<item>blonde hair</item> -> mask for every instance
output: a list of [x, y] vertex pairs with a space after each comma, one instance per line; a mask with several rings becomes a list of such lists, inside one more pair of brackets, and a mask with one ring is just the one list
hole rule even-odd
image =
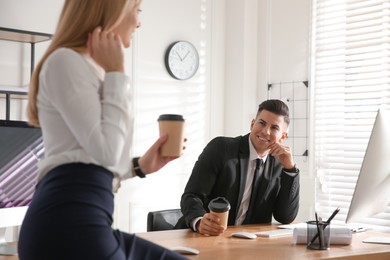
[[39, 126], [38, 110], [37, 105], [37, 97], [39, 89], [39, 75], [43, 64], [50, 54], [59, 48], [70, 48], [76, 51], [84, 50], [88, 39], [88, 34], [93, 31], [96, 27], [101, 26], [103, 30], [109, 30], [122, 20], [126, 10], [130, 10], [138, 3], [143, 0], [66, 0], [64, 4], [54, 36], [48, 48], [37, 65], [32, 75], [29, 89], [27, 114], [30, 125]]

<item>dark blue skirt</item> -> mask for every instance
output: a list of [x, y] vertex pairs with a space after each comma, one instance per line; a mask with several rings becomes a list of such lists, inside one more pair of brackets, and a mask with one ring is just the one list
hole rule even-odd
[[90, 164], [74, 163], [57, 167], [49, 172], [38, 184], [22, 225], [18, 244], [19, 256], [20, 260], [71, 259], [115, 259], [187, 259], [182, 256], [134, 235], [125, 233], [118, 230], [113, 230], [111, 226], [113, 221], [112, 217], [114, 206], [114, 196], [112, 190], [112, 173], [102, 167]]

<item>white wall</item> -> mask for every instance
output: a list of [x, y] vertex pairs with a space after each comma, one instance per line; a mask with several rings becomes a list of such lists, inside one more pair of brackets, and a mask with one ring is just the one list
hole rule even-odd
[[[116, 226], [127, 231], [135, 232], [146, 230], [146, 211], [177, 206], [194, 161], [206, 143], [213, 137], [219, 135], [234, 136], [247, 133], [252, 119], [260, 102], [267, 98], [267, 83], [274, 82], [308, 79], [308, 64], [310, 0], [288, 1], [284, 0], [154, 0], [143, 2], [141, 20], [142, 25], [135, 37], [132, 48], [126, 54], [128, 58], [127, 71], [132, 76], [135, 93], [135, 104], [137, 113], [144, 116], [136, 122], [135, 144], [134, 155], [140, 155], [157, 137], [156, 119], [159, 112], [172, 110], [187, 115], [189, 128], [187, 133], [198, 137], [188, 141], [185, 155], [160, 172], [143, 180], [136, 179], [125, 182], [117, 195], [115, 218]], [[63, 0], [0, 0], [0, 27], [7, 27], [53, 33]], [[202, 52], [203, 66], [196, 77], [188, 81], [180, 82], [172, 79], [165, 70], [163, 59], [164, 51], [170, 43], [180, 39], [189, 40]], [[17, 43], [0, 41], [0, 85], [27, 85], [29, 76], [29, 47]], [[303, 165], [301, 207], [298, 220], [305, 221], [313, 206], [314, 190], [306, 162]], [[163, 103], [168, 99], [167, 93], [176, 93], [173, 100], [174, 108], [165, 107]], [[45, 44], [37, 44], [37, 59], [45, 48]], [[23, 108], [18, 110], [17, 118], [24, 118]], [[3, 106], [0, 98], [0, 119], [3, 113]], [[148, 110], [148, 105], [155, 106], [156, 110]], [[192, 104], [197, 109], [188, 109], [188, 104]], [[202, 122], [192, 119], [203, 117]], [[150, 95], [155, 90], [159, 96]], [[189, 97], [185, 101], [179, 102], [185, 97]], [[190, 130], [196, 130], [196, 134]]]
[[[194, 163], [205, 144], [210, 138], [211, 132], [216, 132], [221, 128], [218, 119], [221, 115], [209, 113], [211, 104], [218, 108], [220, 101], [220, 95], [217, 90], [222, 89], [217, 81], [212, 84], [211, 70], [213, 60], [212, 47], [212, 27], [219, 22], [214, 20], [212, 15], [218, 2], [193, 0], [189, 1], [175, 0], [170, 0], [168, 6], [166, 0], [144, 1], [142, 8], [141, 20], [142, 26], [138, 31], [133, 46], [133, 84], [135, 88], [135, 107], [136, 115], [134, 151], [134, 155], [141, 155], [158, 136], [157, 119], [160, 113], [176, 113], [183, 114], [186, 120], [185, 135], [188, 139], [184, 155], [156, 173], [142, 180], [135, 178], [124, 183], [117, 195], [116, 213], [117, 227], [133, 232], [146, 230], [146, 216], [149, 211], [171, 208], [179, 208], [181, 195]], [[167, 46], [178, 40], [186, 40], [194, 44], [200, 55], [200, 66], [196, 75], [191, 79], [184, 81], [175, 80], [168, 74], [164, 66], [164, 57]], [[221, 72], [214, 72], [215, 77], [220, 77]], [[191, 21], [184, 24], [183, 21]], [[215, 98], [215, 102], [210, 101]]]
[[309, 80], [309, 75], [310, 25], [310, 0], [297, 0], [293, 1], [281, 0], [267, 0], [268, 11], [267, 28], [267, 35], [266, 39], [268, 46], [267, 57], [268, 78], [267, 83], [279, 83], [280, 93], [270, 93], [277, 97], [289, 100], [290, 114], [292, 121], [290, 125], [290, 134], [286, 142], [293, 147], [295, 161], [301, 170], [301, 187], [300, 210], [297, 219], [299, 221], [307, 221], [314, 213], [314, 197], [315, 192], [314, 177], [310, 170], [312, 167], [309, 163], [309, 157], [304, 156], [300, 156], [306, 148], [310, 151], [309, 142], [309, 105], [308, 100], [310, 89], [308, 89], [300, 82]]
[[257, 82], [258, 60], [258, 44], [257, 40], [258, 30], [258, 0], [253, 0], [239, 1], [227, 1], [226, 20], [226, 55], [225, 94], [225, 110], [224, 117], [225, 121], [224, 128], [225, 135], [230, 136], [235, 136], [245, 134], [249, 132], [251, 119], [254, 117], [257, 110], [258, 101], [257, 90], [259, 86]]

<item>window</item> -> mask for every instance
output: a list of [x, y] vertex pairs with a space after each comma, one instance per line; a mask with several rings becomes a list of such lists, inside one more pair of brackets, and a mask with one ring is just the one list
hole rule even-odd
[[[314, 157], [316, 168], [317, 183], [316, 190], [316, 209], [324, 218], [339, 206], [341, 210], [334, 222], [344, 223], [368, 142], [377, 111], [381, 107], [390, 109], [390, 1], [380, 0], [317, 0], [313, 2], [312, 39], [312, 63], [313, 109]], [[390, 231], [390, 206], [386, 211], [361, 222], [381, 230]]]

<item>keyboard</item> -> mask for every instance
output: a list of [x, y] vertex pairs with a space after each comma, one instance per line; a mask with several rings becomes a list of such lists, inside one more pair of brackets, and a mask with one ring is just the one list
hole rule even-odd
[[253, 233], [260, 237], [269, 237], [267, 238], [282, 237], [289, 236], [293, 235], [293, 229], [273, 229], [275, 230], [270, 230], [255, 232]]

